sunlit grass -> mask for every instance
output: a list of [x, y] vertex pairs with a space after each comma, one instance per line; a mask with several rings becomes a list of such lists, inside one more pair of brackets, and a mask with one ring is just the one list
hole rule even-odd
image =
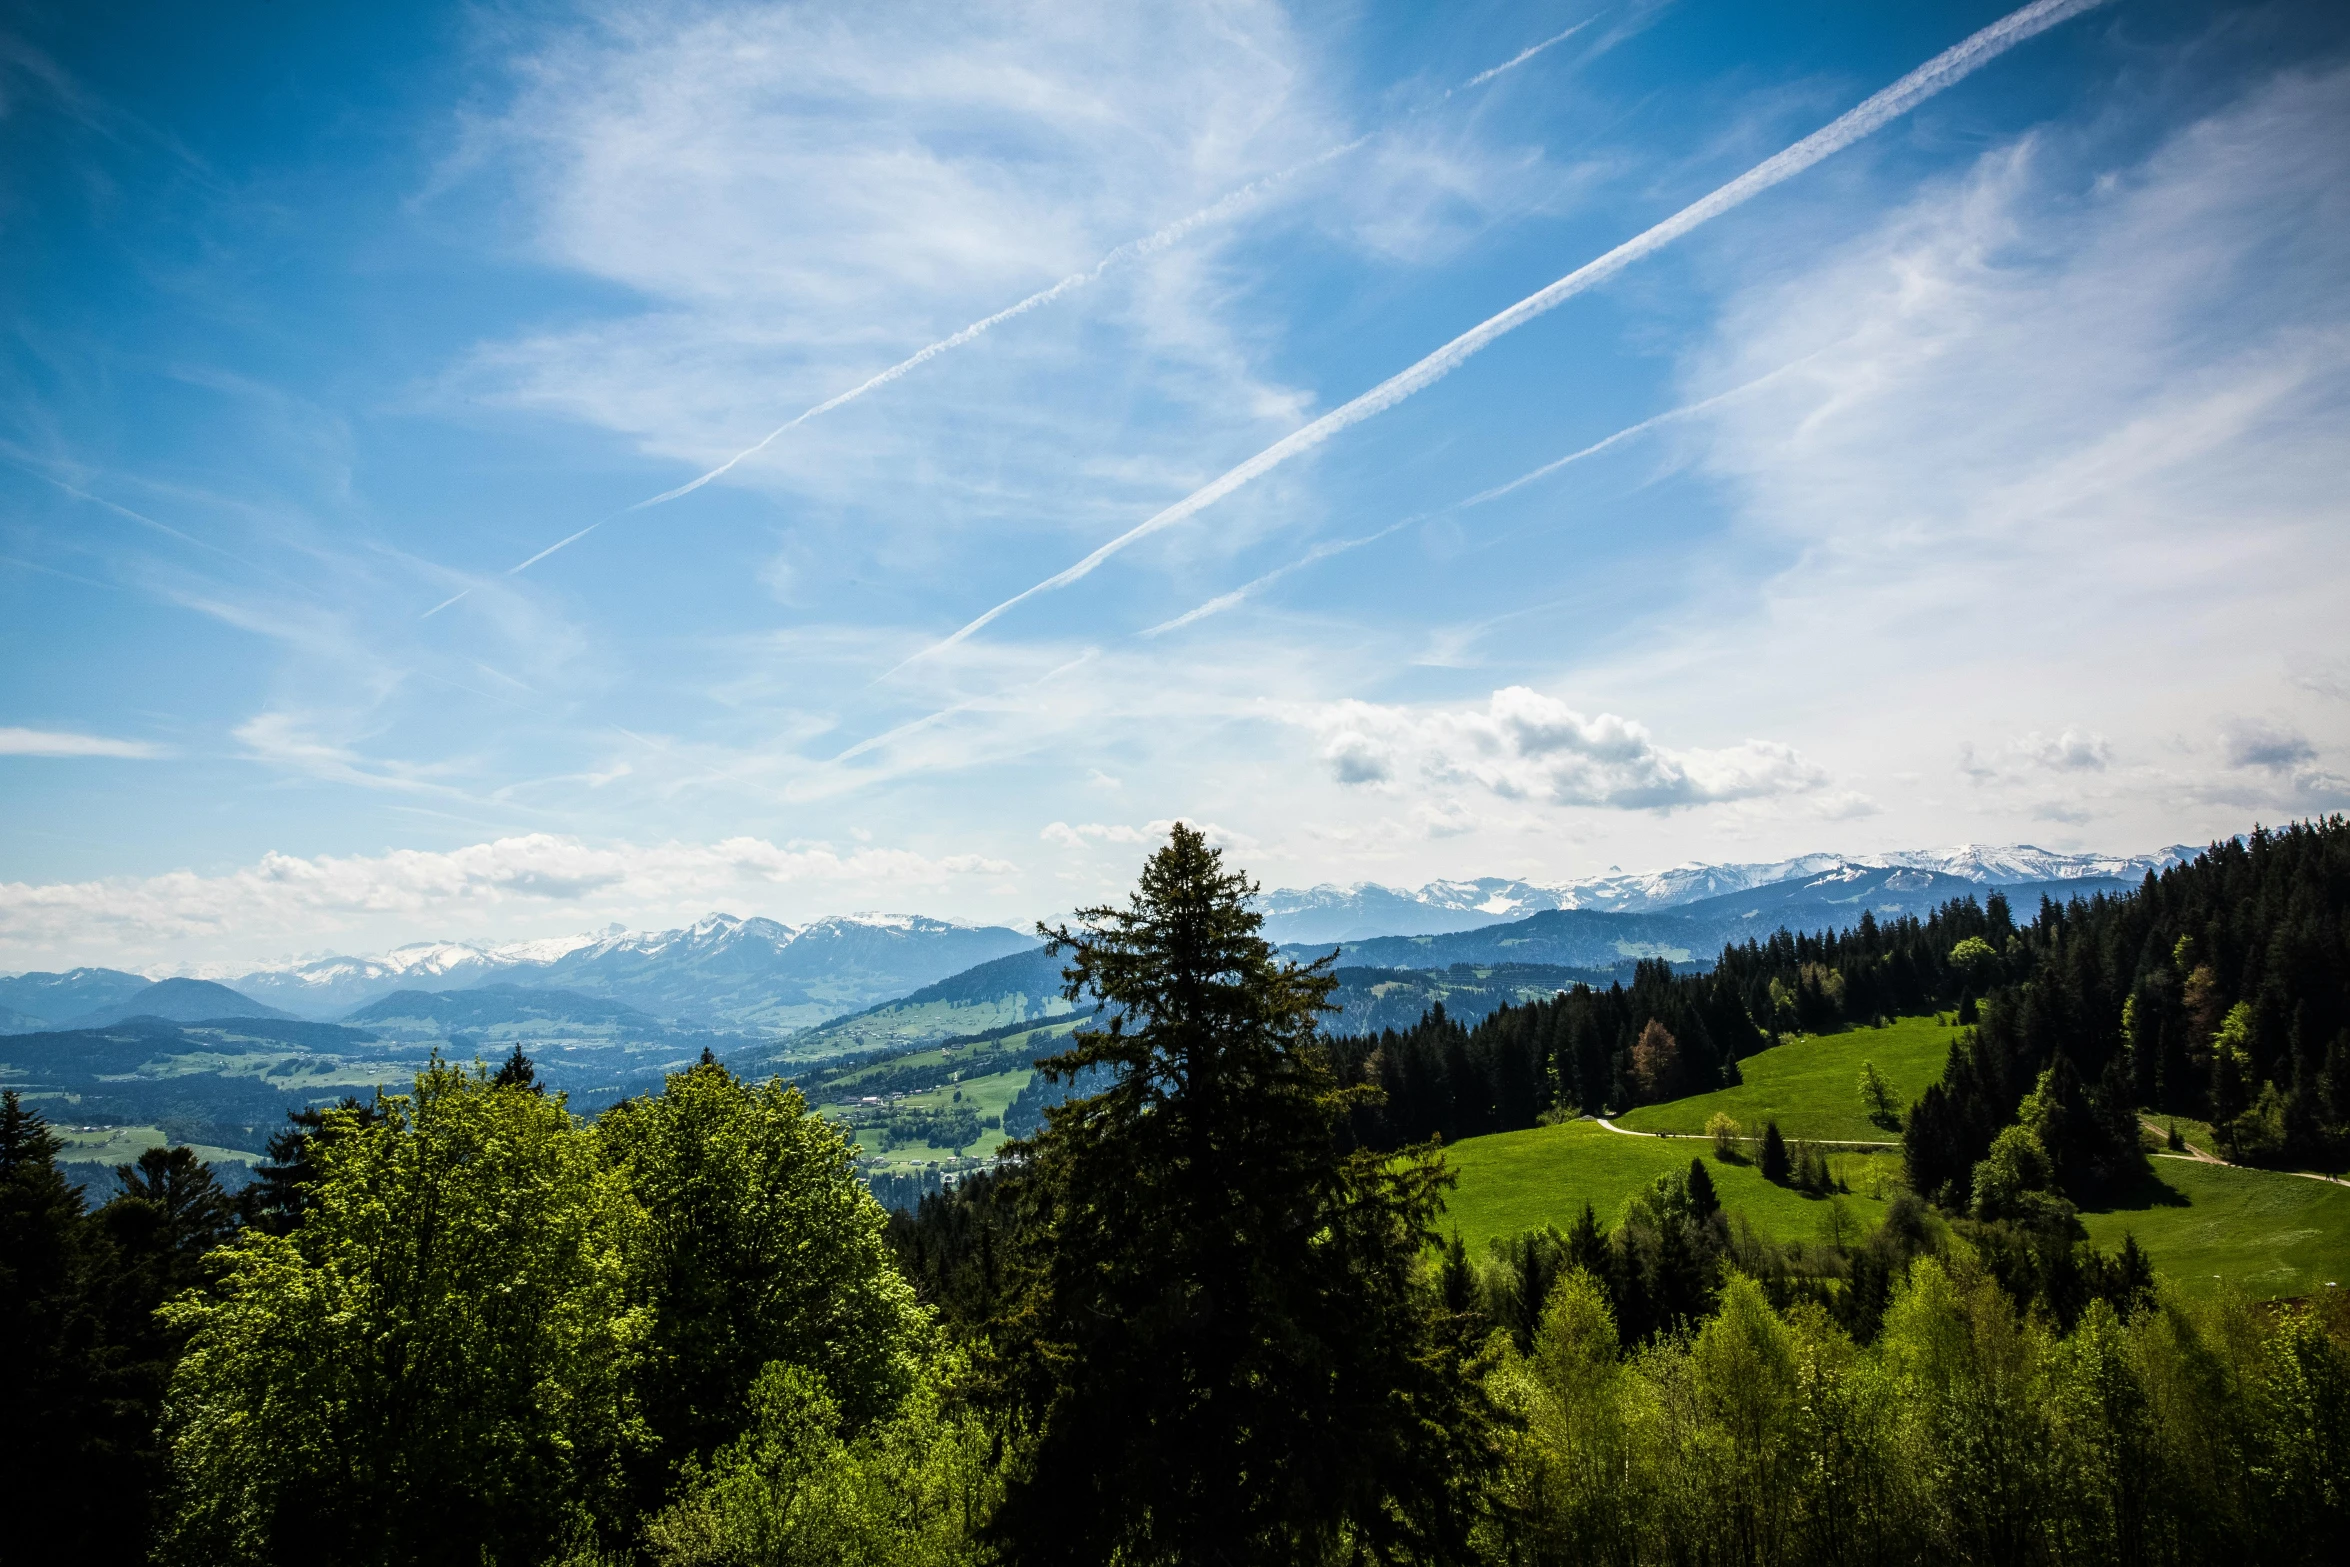
[[1883, 1211], [1887, 1177], [1899, 1174], [1897, 1155], [1838, 1155], [1834, 1165], [1853, 1193], [1834, 1199], [1816, 1198], [1764, 1181], [1750, 1162], [1723, 1163], [1703, 1143], [1624, 1135], [1584, 1120], [1466, 1140], [1444, 1150], [1458, 1181], [1439, 1226], [1448, 1234], [1456, 1227], [1472, 1252], [1481, 1251], [1489, 1239], [1548, 1224], [1565, 1231], [1588, 1201], [1603, 1222], [1612, 1224], [1629, 1198], [1663, 1174], [1686, 1171], [1692, 1158], [1701, 1156], [1727, 1211], [1744, 1216], [1759, 1231], [1779, 1239], [1814, 1239], [1840, 1213], [1855, 1238], [1875, 1226]]
[[1863, 1061], [1872, 1062], [1892, 1087], [1895, 1104], [1902, 1113], [1931, 1084], [1940, 1079], [1958, 1029], [1937, 1016], [1899, 1018], [1883, 1028], [1858, 1027], [1826, 1035], [1803, 1035], [1739, 1062], [1743, 1082], [1737, 1086], [1633, 1110], [1618, 1119], [1622, 1126], [1648, 1131], [1703, 1133], [1712, 1114], [1726, 1111], [1747, 1135], [1757, 1135], [1765, 1119], [1776, 1119], [1784, 1135], [1822, 1141], [1893, 1141], [1900, 1135], [1870, 1120], [1858, 1088]]

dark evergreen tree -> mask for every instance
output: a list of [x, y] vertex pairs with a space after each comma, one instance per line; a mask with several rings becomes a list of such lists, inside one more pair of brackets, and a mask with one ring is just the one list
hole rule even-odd
[[39, 1553], [75, 1556], [92, 1545], [92, 1488], [87, 1453], [96, 1409], [93, 1352], [98, 1336], [85, 1293], [89, 1247], [81, 1195], [59, 1172], [54, 1161], [62, 1145], [39, 1114], [24, 1107], [14, 1089], [0, 1095], [0, 1385], [7, 1387], [5, 1416], [0, 1416], [0, 1498], [14, 1542], [30, 1546], [33, 1522], [45, 1519]]
[[381, 1119], [376, 1104], [347, 1095], [336, 1106], [306, 1108], [288, 1113], [287, 1126], [269, 1137], [266, 1161], [254, 1167], [254, 1180], [236, 1195], [241, 1221], [269, 1234], [293, 1234], [309, 1204], [304, 1190], [318, 1177], [318, 1151], [335, 1137], [367, 1129]]
[[0, 1098], [0, 1381], [8, 1390], [8, 1417], [0, 1420], [0, 1502], [16, 1522], [43, 1520], [45, 1551], [104, 1561], [144, 1561], [149, 1551], [167, 1468], [156, 1432], [165, 1387], [183, 1340], [156, 1317], [156, 1307], [204, 1281], [202, 1255], [234, 1233], [235, 1210], [209, 1171], [186, 1147], [148, 1149], [136, 1164], [117, 1167], [118, 1193], [93, 1214], [54, 1165], [60, 1142], [10, 1091]]
[[103, 1347], [94, 1360], [87, 1460], [101, 1477], [102, 1500], [91, 1521], [97, 1553], [123, 1560], [142, 1560], [159, 1520], [155, 1509], [169, 1481], [168, 1456], [156, 1431], [169, 1381], [186, 1336], [159, 1318], [157, 1307], [209, 1282], [203, 1258], [237, 1232], [237, 1207], [207, 1166], [186, 1146], [146, 1148], [136, 1163], [117, 1167], [118, 1192], [89, 1218], [93, 1238], [88, 1301]]
[[998, 1544], [1015, 1562], [1282, 1563], [1325, 1558], [1339, 1545], [1380, 1558], [1461, 1556], [1485, 1448], [1474, 1386], [1452, 1363], [1444, 1303], [1418, 1281], [1444, 1176], [1434, 1156], [1401, 1159], [1344, 1145], [1347, 1112], [1363, 1095], [1339, 1087], [1315, 1034], [1332, 981], [1321, 967], [1278, 963], [1251, 903], [1255, 889], [1194, 831], [1180, 824], [1147, 865], [1129, 907], [1082, 910], [1079, 926], [1042, 932], [1069, 955], [1067, 995], [1091, 992], [1117, 1011], [1041, 1068], [1056, 1077], [1107, 1067], [1104, 1091], [1052, 1109], [1013, 1177], [1035, 1216], [1022, 1230], [1023, 1287], [993, 1333], [1004, 1385], [1032, 1438], [993, 1525]]
[[[538, 1081], [534, 1063], [517, 1042], [492, 1079], [495, 1086], [519, 1088], [534, 1092], [544, 1092]], [[706, 1047], [703, 1055], [708, 1056]]]
[[1720, 1199], [1702, 1159], [1692, 1159], [1687, 1179], [1689, 1203], [1693, 1214], [1700, 1219], [1708, 1219], [1721, 1210]]
[[1776, 1184], [1786, 1184], [1792, 1170], [1792, 1163], [1786, 1143], [1775, 1120], [1766, 1120], [1759, 1147], [1758, 1168], [1764, 1178]]

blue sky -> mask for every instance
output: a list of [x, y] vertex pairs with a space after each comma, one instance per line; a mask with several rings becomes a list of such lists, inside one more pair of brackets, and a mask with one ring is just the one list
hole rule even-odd
[[[2337, 7], [2113, 0], [2013, 44], [1872, 133], [1514, 329], [1441, 378], [1047, 591], [1018, 597], [1471, 329], [1740, 176], [2008, 13], [2000, 4], [918, 5], [32, 4], [0, 36], [0, 967], [225, 960], [416, 939], [885, 908], [1018, 922], [1124, 885], [1156, 823], [1202, 820], [1268, 883], [1528, 875], [1977, 840], [2133, 851], [2349, 804], [2350, 16]], [[1068, 278], [1067, 288], [785, 432], [698, 489], [649, 507], [810, 409]]]

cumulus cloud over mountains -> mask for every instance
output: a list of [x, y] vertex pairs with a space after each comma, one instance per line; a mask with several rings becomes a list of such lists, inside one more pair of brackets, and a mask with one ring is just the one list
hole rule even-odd
[[1483, 707], [1426, 710], [1351, 701], [1332, 704], [1307, 720], [1321, 735], [1321, 756], [1335, 780], [1348, 785], [1471, 784], [1508, 799], [1624, 809], [1662, 809], [1809, 792], [1826, 786], [1828, 775], [1787, 745], [1755, 739], [1724, 749], [1667, 750], [1637, 721], [1605, 713], [1591, 717], [1525, 686], [1498, 689]]
[[695, 910], [737, 897], [784, 897], [803, 887], [825, 900], [937, 889], [954, 882], [1003, 876], [1015, 870], [1010, 863], [977, 855], [926, 856], [905, 850], [865, 847], [844, 854], [824, 845], [778, 844], [750, 836], [705, 844], [593, 845], [568, 837], [532, 833], [445, 851], [401, 850], [377, 856], [297, 856], [273, 852], [249, 866], [214, 876], [183, 870], [157, 876], [40, 885], [0, 883], [0, 967], [42, 962], [138, 961], [164, 951], [232, 940], [240, 950], [275, 941], [311, 945], [324, 935], [363, 937], [379, 929], [404, 929], [422, 915], [444, 928], [514, 930], [540, 918], [571, 927], [619, 914], [639, 919], [649, 910]]

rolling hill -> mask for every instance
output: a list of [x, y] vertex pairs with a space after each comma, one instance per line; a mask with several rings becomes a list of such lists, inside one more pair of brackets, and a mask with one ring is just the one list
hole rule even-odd
[[80, 967], [62, 973], [35, 971], [0, 979], [0, 1006], [54, 1028], [72, 1019], [110, 1007], [147, 988], [152, 982], [145, 976], [107, 968]]
[[1029, 950], [995, 958], [884, 1003], [826, 1023], [758, 1053], [757, 1059], [778, 1064], [853, 1053], [920, 1049], [950, 1038], [981, 1033], [1013, 1024], [1063, 1015], [1076, 1008], [1059, 994], [1063, 959], [1033, 945]]
[[621, 1002], [560, 990], [500, 984], [452, 992], [401, 990], [358, 1009], [343, 1019], [349, 1025], [374, 1029], [398, 1040], [445, 1040], [457, 1035], [496, 1032], [502, 1037], [580, 1032], [601, 1036], [622, 1032], [660, 1038], [674, 1031], [659, 1019]]
[[210, 981], [187, 978], [171, 978], [151, 983], [112, 1004], [67, 1020], [63, 1026], [76, 1029], [103, 1028], [129, 1018], [145, 1017], [193, 1023], [209, 1019], [289, 1019], [293, 1015], [265, 1005], [226, 986]]

